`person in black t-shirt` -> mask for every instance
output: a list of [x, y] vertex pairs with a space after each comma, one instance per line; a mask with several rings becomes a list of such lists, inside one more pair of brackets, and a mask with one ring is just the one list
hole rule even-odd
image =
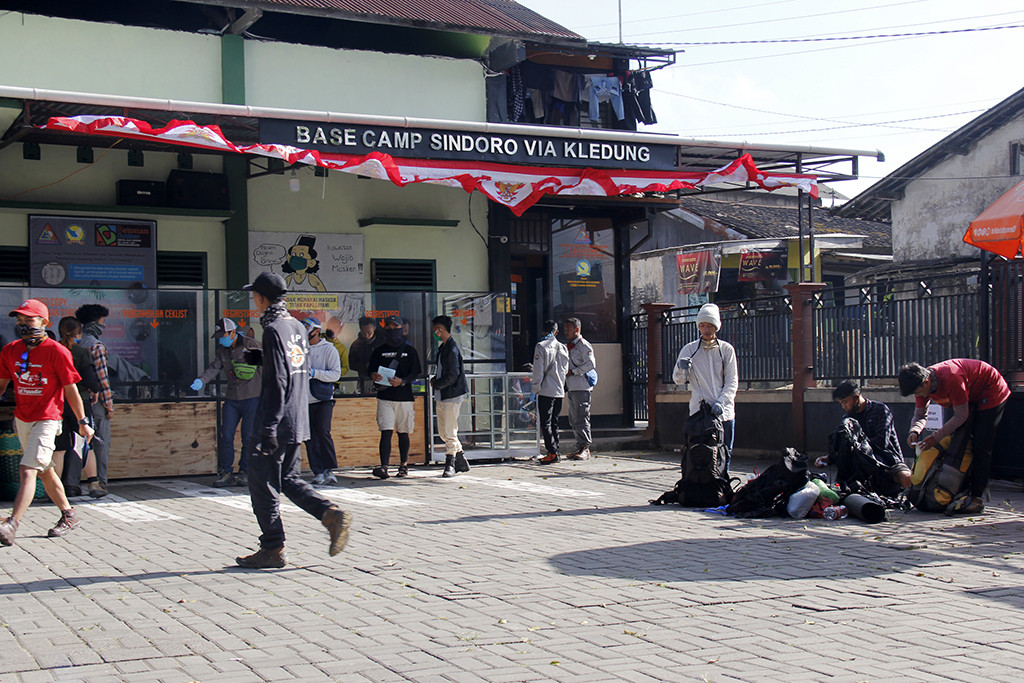
[[410, 436], [415, 424], [412, 383], [422, 372], [420, 360], [414, 347], [405, 341], [400, 317], [394, 316], [385, 319], [384, 344], [373, 351], [368, 362], [368, 371], [377, 391], [377, 421], [381, 434], [379, 446], [380, 466], [374, 469], [372, 475], [380, 479], [389, 478], [388, 468], [390, 460], [392, 433], [398, 431], [400, 460], [397, 477], [405, 477], [409, 471], [407, 466], [410, 447]]

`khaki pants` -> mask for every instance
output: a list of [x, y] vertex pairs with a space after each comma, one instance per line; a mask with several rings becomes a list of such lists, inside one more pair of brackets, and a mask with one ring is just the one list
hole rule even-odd
[[437, 400], [436, 405], [437, 419], [439, 434], [445, 445], [445, 455], [453, 455], [462, 451], [462, 446], [458, 438], [458, 422], [463, 397], [453, 400]]

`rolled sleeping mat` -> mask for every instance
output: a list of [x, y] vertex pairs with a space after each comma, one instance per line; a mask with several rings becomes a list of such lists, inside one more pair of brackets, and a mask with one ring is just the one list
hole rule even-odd
[[847, 506], [850, 515], [869, 524], [874, 524], [882, 522], [886, 520], [886, 511], [884, 506], [862, 495], [856, 494], [851, 494], [844, 499], [843, 504]]

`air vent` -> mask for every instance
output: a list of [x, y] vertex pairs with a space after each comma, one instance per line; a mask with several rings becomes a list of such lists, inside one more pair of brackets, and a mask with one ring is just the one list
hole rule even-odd
[[29, 276], [29, 256], [27, 247], [13, 246], [0, 246], [0, 281], [7, 283], [28, 284]]
[[157, 251], [157, 278], [158, 286], [170, 286], [205, 287], [207, 280], [207, 253], [201, 252]]
[[436, 291], [436, 263], [432, 260], [385, 260], [373, 259], [371, 263], [371, 278], [374, 291]]

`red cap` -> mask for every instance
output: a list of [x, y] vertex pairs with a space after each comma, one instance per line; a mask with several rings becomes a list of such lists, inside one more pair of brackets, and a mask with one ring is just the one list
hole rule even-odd
[[35, 299], [28, 299], [19, 307], [9, 314], [12, 317], [21, 314], [28, 316], [37, 316], [49, 321], [49, 315], [47, 306], [40, 301]]

